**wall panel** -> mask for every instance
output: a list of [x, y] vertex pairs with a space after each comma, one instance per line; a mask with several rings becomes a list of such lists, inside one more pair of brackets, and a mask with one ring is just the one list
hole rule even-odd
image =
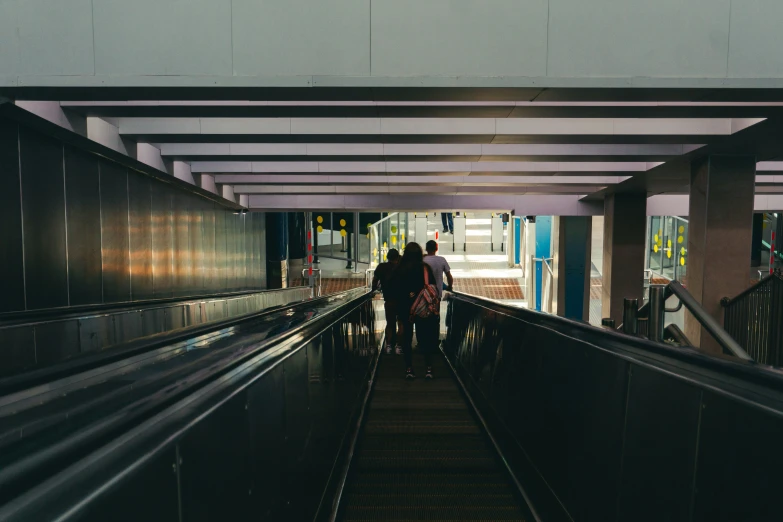
[[21, 190], [19, 168], [19, 158], [18, 125], [14, 122], [0, 120], [0, 221], [2, 225], [0, 229], [0, 264], [3, 268], [3, 289], [0, 293], [0, 312], [24, 309], [24, 275], [22, 237]]
[[155, 185], [151, 192], [153, 267], [153, 277], [154, 293], [156, 298], [164, 298], [173, 296], [172, 272], [173, 262], [173, 223], [171, 205], [171, 195], [168, 191], [168, 187], [163, 187]]
[[69, 147], [65, 147], [65, 173], [68, 245], [68, 265], [70, 305], [98, 304], [102, 302], [101, 220], [100, 195], [100, 176], [99, 163], [96, 157]]
[[121, 302], [130, 300], [130, 270], [129, 253], [128, 190], [127, 169], [103, 160], [100, 165], [101, 175], [101, 189], [100, 193], [102, 214], [101, 222], [102, 230], [103, 285], [105, 302]]
[[26, 127], [11, 119], [0, 118], [0, 267], [0, 313], [81, 305], [105, 304], [266, 288], [264, 241], [264, 213], [241, 214], [170, 184], [153, 179], [113, 161], [98, 156]]
[[20, 160], [22, 176], [22, 195], [27, 309], [59, 307], [68, 305], [68, 296], [63, 158], [63, 147], [55, 140], [21, 127], [20, 132]]
[[152, 179], [132, 171], [128, 173], [129, 228], [131, 291], [133, 300], [154, 298], [153, 276], [152, 237], [152, 224], [151, 191]]

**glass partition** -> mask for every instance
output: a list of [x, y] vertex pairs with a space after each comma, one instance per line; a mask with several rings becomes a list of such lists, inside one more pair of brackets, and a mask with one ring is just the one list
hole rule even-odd
[[380, 263], [386, 261], [386, 256], [389, 250], [393, 248], [402, 252], [405, 246], [406, 240], [409, 236], [408, 231], [409, 224], [411, 220], [408, 212], [394, 212], [371, 225], [368, 235], [369, 244], [370, 268], [374, 268]]
[[684, 283], [687, 270], [688, 221], [684, 218], [675, 216], [651, 216], [648, 221], [647, 252], [646, 268], [652, 272], [653, 278], [662, 278], [670, 280], [676, 280]]

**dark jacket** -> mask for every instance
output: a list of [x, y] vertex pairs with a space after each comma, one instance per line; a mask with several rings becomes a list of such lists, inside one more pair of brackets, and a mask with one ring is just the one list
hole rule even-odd
[[407, 314], [415, 298], [424, 287], [424, 270], [428, 270], [428, 276], [430, 284], [435, 284], [435, 278], [431, 268], [423, 262], [416, 266], [408, 267], [400, 266], [393, 274], [390, 283], [398, 303], [398, 308], [401, 314]]
[[395, 300], [396, 296], [392, 290], [391, 278], [399, 264], [395, 263], [385, 262], [379, 264], [375, 269], [373, 281], [373, 290], [381, 289], [385, 301], [390, 301]]

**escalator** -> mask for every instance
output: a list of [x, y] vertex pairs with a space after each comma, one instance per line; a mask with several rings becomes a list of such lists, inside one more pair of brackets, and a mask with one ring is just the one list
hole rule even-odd
[[[436, 379], [427, 380], [420, 377], [412, 381], [403, 380], [403, 363], [397, 356], [383, 356], [378, 368], [371, 400], [346, 489], [340, 520], [347, 522], [378, 520], [436, 520], [467, 521], [482, 520], [515, 521], [531, 520], [520, 494], [459, 387], [445, 359], [439, 354], [432, 363]], [[414, 361], [417, 367], [423, 368], [423, 357], [417, 354]]]
[[[172, 357], [127, 373], [130, 382], [158, 375], [152, 382], [175, 385], [139, 394], [117, 374], [80, 392], [106, 401], [100, 409], [84, 410], [89, 423], [35, 425], [34, 419], [19, 419], [30, 445], [53, 451], [61, 447], [46, 438], [64, 428], [81, 445], [79, 451], [48, 453], [19, 451], [27, 442], [6, 440], [0, 468], [0, 520], [11, 522], [44, 521], [137, 521], [206, 522], [218, 520], [291, 521], [443, 520], [608, 521], [777, 521], [783, 509], [780, 439], [783, 429], [783, 374], [742, 358], [719, 358], [457, 293], [448, 304], [446, 339], [434, 362], [435, 379], [406, 381], [400, 357], [380, 355], [373, 294], [359, 289], [282, 333], [260, 341], [255, 326], [201, 348], [191, 345], [178, 359], [196, 371], [213, 368], [209, 375], [189, 389]], [[112, 410], [145, 400], [156, 406], [119, 423], [96, 439], [90, 430]], [[76, 394], [41, 406], [44, 420], [77, 405]], [[9, 475], [16, 456], [37, 458], [26, 474]], [[126, 390], [112, 398], [101, 399], [100, 383], [118, 384]], [[257, 341], [256, 347], [238, 360], [233, 355]]]

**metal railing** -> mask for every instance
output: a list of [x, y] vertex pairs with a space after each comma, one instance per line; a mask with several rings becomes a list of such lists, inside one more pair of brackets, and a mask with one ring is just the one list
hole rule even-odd
[[[725, 353], [730, 354], [742, 360], [750, 361], [754, 360], [716, 320], [706, 312], [694, 297], [677, 281], [673, 281], [666, 285], [651, 285], [650, 290], [650, 301], [635, 311], [636, 300], [626, 299], [624, 305], [623, 323], [618, 329], [629, 335], [638, 335], [657, 342], [663, 342], [669, 339], [682, 346], [690, 346], [691, 343], [679, 328], [674, 329], [665, 327], [665, 314], [677, 312], [684, 306], [721, 347]], [[676, 307], [671, 309], [664, 307], [669, 296], [676, 296], [680, 303]], [[646, 332], [642, 333], [642, 327], [646, 327]]]
[[304, 283], [311, 288], [311, 297], [320, 297], [322, 294], [322, 282], [321, 269], [312, 268], [312, 277], [309, 273], [310, 267], [302, 269], [302, 279]]
[[724, 328], [757, 362], [774, 366], [783, 366], [783, 276], [779, 271], [763, 279], [734, 298], [721, 300], [724, 310]]
[[536, 258], [533, 254], [530, 257], [530, 267], [526, 278], [528, 282], [526, 286], [529, 290], [527, 298], [531, 309], [536, 309], [538, 290], [537, 286], [536, 263], [542, 263], [541, 302], [541, 311], [548, 313], [552, 313], [553, 301], [552, 289], [554, 282], [554, 274], [549, 264], [554, 258]]

